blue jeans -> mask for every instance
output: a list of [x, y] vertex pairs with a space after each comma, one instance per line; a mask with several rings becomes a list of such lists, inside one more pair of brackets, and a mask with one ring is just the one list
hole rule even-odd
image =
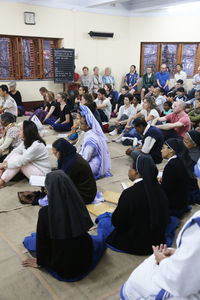
[[56, 120], [52, 118], [48, 118], [46, 121], [47, 124], [51, 125], [54, 129], [56, 131], [70, 131], [72, 126], [70, 123], [66, 124], [56, 123], [55, 125], [55, 122]]

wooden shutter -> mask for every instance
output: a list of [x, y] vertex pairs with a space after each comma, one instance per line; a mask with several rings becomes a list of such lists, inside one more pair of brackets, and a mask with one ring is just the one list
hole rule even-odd
[[35, 54], [34, 52], [35, 68], [35, 78], [39, 78], [40, 79], [44, 78], [43, 73], [43, 54], [42, 56], [43, 49], [42, 40], [40, 39], [35, 39], [34, 41], [34, 45], [35, 49], [34, 47]]
[[18, 79], [18, 81], [21, 77], [20, 72], [20, 64], [19, 47], [19, 42], [17, 37], [16, 37], [12, 39], [12, 47], [13, 57], [13, 61], [14, 75], [15, 79]]
[[198, 68], [200, 64], [200, 44], [198, 44], [197, 49], [195, 63], [194, 74], [198, 73]]
[[53, 78], [54, 74], [53, 69], [53, 49], [57, 47], [56, 43], [57, 45], [56, 41], [52, 40], [50, 42], [50, 58], [51, 72], [51, 76], [49, 77]]

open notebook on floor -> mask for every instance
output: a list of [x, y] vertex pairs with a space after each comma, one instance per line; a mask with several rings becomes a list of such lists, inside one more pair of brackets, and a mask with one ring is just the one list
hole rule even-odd
[[87, 205], [87, 208], [89, 212], [96, 216], [98, 216], [106, 212], [110, 212], [112, 213], [115, 209], [114, 207], [110, 207], [110, 206], [104, 203], [99, 203], [97, 204], [91, 204]]
[[45, 185], [45, 180], [46, 176], [37, 176], [31, 175], [29, 179], [29, 184], [33, 186], [44, 187]]

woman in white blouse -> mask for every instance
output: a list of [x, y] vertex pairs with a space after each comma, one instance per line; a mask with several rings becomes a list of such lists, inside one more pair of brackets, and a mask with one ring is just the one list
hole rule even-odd
[[21, 126], [19, 134], [23, 141], [19, 146], [12, 151], [0, 165], [0, 188], [4, 186], [8, 182], [21, 170], [24, 175], [29, 178], [32, 175], [39, 175], [37, 176], [45, 175], [51, 171], [51, 167], [50, 160], [46, 146], [45, 142], [40, 136], [37, 128], [35, 124], [31, 121], [27, 121], [25, 120]]

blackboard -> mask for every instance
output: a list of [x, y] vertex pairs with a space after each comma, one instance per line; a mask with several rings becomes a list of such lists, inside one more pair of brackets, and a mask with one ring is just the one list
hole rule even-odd
[[60, 83], [73, 82], [74, 80], [74, 49], [59, 48], [55, 48], [54, 50], [53, 48], [53, 60], [54, 78], [54, 82], [56, 83]]

